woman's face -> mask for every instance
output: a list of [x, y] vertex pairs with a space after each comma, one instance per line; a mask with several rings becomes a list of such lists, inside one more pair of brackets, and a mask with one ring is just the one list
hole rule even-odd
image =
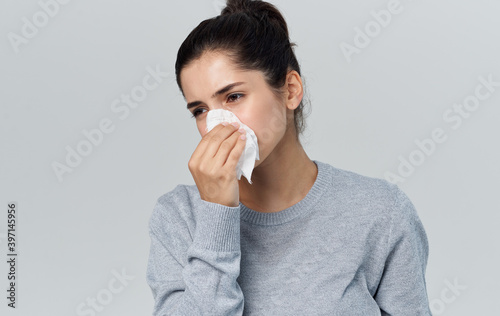
[[[261, 71], [239, 71], [225, 55], [220, 53], [209, 52], [203, 54], [201, 58], [187, 65], [181, 72], [180, 79], [184, 95], [188, 105], [194, 105], [189, 110], [195, 117], [197, 127], [201, 136], [205, 135], [207, 111], [215, 109], [224, 109], [230, 111], [238, 117], [241, 122], [253, 130], [256, 135], [258, 142], [260, 159], [256, 161], [255, 167], [265, 160], [283, 138], [287, 129], [287, 119], [293, 121], [293, 110], [287, 109], [285, 102], [278, 100], [266, 82]], [[215, 96], [215, 93], [232, 84], [238, 84]]]

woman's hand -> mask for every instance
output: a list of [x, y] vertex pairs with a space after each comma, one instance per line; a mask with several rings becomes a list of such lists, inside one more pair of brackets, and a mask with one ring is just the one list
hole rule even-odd
[[223, 123], [214, 127], [211, 131], [204, 135], [191, 157], [188, 163], [188, 167], [193, 177], [199, 191], [202, 200], [232, 207], [239, 206], [239, 189], [237, 177], [236, 166], [245, 147], [246, 140], [239, 137], [246, 134], [244, 129], [238, 130], [239, 124], [235, 123], [228, 124], [224, 127]]

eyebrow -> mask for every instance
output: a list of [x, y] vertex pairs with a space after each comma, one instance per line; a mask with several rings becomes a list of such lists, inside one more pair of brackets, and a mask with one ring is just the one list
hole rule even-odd
[[[230, 84], [215, 92], [211, 97], [212, 98], [216, 98], [216, 97], [229, 91], [235, 87], [245, 83], [246, 82], [236, 82], [231, 84]], [[204, 102], [198, 101], [194, 101], [187, 104], [187, 108], [188, 110], [199, 105], [200, 104]]]

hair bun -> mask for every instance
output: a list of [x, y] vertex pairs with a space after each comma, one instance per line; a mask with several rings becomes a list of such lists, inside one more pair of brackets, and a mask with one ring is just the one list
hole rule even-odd
[[252, 3], [253, 2], [255, 2], [251, 0], [227, 0], [226, 3], [226, 7], [222, 10], [221, 15], [225, 15], [230, 14], [245, 12], [251, 12], [253, 8]]
[[278, 25], [284, 30], [287, 37], [289, 36], [287, 24], [284, 18], [277, 8], [273, 4], [260, 0], [226, 0], [226, 6], [221, 12], [221, 16], [241, 13], [245, 13], [249, 16], [253, 17], [260, 21], [264, 19], [268, 19], [272, 21]]

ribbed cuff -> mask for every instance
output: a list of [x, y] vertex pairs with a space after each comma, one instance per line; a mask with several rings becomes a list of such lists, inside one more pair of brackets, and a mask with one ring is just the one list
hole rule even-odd
[[227, 252], [240, 251], [240, 206], [235, 207], [231, 207], [201, 200], [201, 204], [197, 207], [196, 221], [196, 230], [193, 243], [205, 249], [220, 252]]

